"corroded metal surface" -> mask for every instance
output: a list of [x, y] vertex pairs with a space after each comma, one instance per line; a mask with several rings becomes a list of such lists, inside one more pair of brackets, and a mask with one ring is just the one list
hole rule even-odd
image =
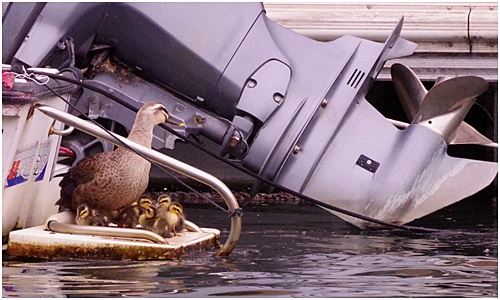
[[73, 245], [68, 246], [58, 245], [52, 245], [26, 244], [13, 242], [8, 245], [8, 254], [12, 256], [45, 259], [84, 259], [107, 260], [154, 260], [179, 258], [186, 255], [197, 251], [214, 249], [216, 244], [215, 240], [211, 239], [197, 244], [175, 249], [162, 249], [145, 246], [114, 247], [110, 245], [102, 247], [95, 248]]
[[173, 249], [163, 249], [160, 251], [145, 246], [123, 247], [118, 248], [113, 246], [108, 246], [93, 248], [75, 245], [50, 245], [28, 244], [12, 242], [8, 247], [8, 254], [13, 256], [33, 258], [52, 259], [86, 259], [109, 260], [136, 260], [159, 259], [175, 258], [181, 256]]
[[[85, 259], [108, 260], [149, 260], [172, 259], [178, 258], [194, 252], [204, 250], [213, 250], [219, 245], [220, 233], [216, 230], [209, 230], [210, 234], [205, 234], [185, 232], [182, 237], [176, 237], [169, 240], [169, 244], [157, 244], [141, 240], [123, 239], [92, 236], [62, 234], [44, 230], [42, 226], [13, 232], [12, 232], [7, 249], [7, 253], [12, 256], [28, 258], [49, 259]], [[195, 237], [192, 239], [188, 238], [191, 234]]]

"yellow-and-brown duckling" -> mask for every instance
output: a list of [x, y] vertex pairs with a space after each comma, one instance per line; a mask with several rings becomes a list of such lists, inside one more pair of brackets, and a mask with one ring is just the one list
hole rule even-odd
[[172, 202], [171, 198], [167, 193], [163, 193], [158, 196], [157, 201], [157, 205], [159, 206], [158, 211], [158, 215], [161, 217], [166, 218], [175, 236], [177, 236], [177, 232], [181, 232], [184, 228], [184, 224], [185, 216], [183, 212], [183, 206], [178, 202]]
[[123, 209], [115, 220], [118, 226], [124, 228], [135, 228], [139, 223], [139, 217], [149, 206], [153, 205], [153, 199], [148, 196], [144, 195], [137, 201], [136, 201], [127, 207]]
[[171, 230], [169, 226], [168, 222], [165, 218], [157, 217], [157, 208], [155, 205], [151, 205], [144, 210], [144, 212], [140, 216], [138, 222], [144, 229], [149, 230], [165, 238], [169, 238], [172, 237]]
[[75, 220], [76, 224], [80, 225], [95, 226], [107, 226], [110, 222], [111, 218], [109, 212], [100, 209], [92, 208], [85, 204], [82, 204], [77, 207]]
[[167, 206], [160, 206], [158, 209], [158, 216], [164, 218], [168, 221], [169, 226], [175, 236], [177, 236], [177, 232], [181, 232], [184, 228], [185, 218], [182, 205], [178, 202], [174, 202], [169, 203], [171, 204]]
[[171, 198], [168, 194], [164, 193], [163, 193], [159, 195], [158, 196], [156, 202], [157, 206], [162, 209], [165, 208], [165, 209], [169, 207], [172, 201]]
[[[85, 158], [80, 161], [66, 173], [59, 185], [61, 187], [60, 198], [56, 203], [62, 209], [69, 209], [74, 211], [82, 204], [86, 204], [93, 208], [115, 211], [126, 207], [138, 199], [145, 191], [148, 185], [151, 163], [147, 160], [123, 147], [117, 147], [115, 151], [102, 152]], [[165, 107], [160, 102], [149, 102], [144, 104], [138, 112], [132, 128], [127, 138], [132, 141], [151, 149], [154, 125], [167, 122], [170, 116]], [[186, 126], [181, 122], [178, 126]]]

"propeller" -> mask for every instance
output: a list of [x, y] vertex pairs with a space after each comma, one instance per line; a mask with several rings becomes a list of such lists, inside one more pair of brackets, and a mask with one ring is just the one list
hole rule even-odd
[[412, 70], [401, 64], [396, 63], [391, 66], [391, 74], [396, 91], [404, 109], [412, 124], [417, 124], [425, 126], [437, 132], [445, 139], [448, 144], [476, 144], [495, 147], [498, 145], [480, 133], [467, 123], [463, 121], [467, 113], [477, 97], [487, 91], [488, 87], [488, 82], [482, 78], [475, 76], [461, 76], [448, 79], [444, 78], [439, 78], [434, 85], [428, 92]]

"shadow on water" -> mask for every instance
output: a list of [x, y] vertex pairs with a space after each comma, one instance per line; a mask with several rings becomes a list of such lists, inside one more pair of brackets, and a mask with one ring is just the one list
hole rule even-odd
[[[200, 252], [178, 260], [162, 261], [49, 261], [29, 262], [3, 256], [3, 297], [40, 297], [46, 296], [81, 297], [305, 297], [498, 297], [497, 236], [498, 231], [496, 197], [478, 199], [479, 195], [414, 222], [412, 225], [459, 230], [428, 233], [417, 233], [389, 230], [361, 231], [318, 207], [305, 205], [285, 205], [245, 207], [243, 231], [239, 244], [228, 258], [213, 257], [213, 253]], [[229, 223], [226, 215], [217, 210], [187, 207], [188, 217], [200, 226], [222, 229], [222, 240], [227, 234]], [[471, 235], [464, 232], [480, 232]]]

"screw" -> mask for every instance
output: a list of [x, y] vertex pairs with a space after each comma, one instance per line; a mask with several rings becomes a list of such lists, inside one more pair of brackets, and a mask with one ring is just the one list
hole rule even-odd
[[319, 105], [323, 108], [324, 108], [328, 105], [329, 101], [327, 99], [323, 99], [321, 105]]
[[95, 95], [90, 96], [90, 99], [89, 99], [92, 104], [96, 104], [98, 102], [99, 98], [99, 96]]
[[254, 88], [257, 84], [257, 82], [253, 79], [249, 79], [248, 83], [247, 84], [248, 87], [250, 88]]
[[239, 144], [240, 140], [241, 139], [239, 134], [235, 133], [231, 138], [230, 142], [230, 146], [232, 147], [236, 147]]
[[273, 96], [273, 100], [278, 103], [282, 101], [284, 97], [284, 96], [279, 93], [275, 93]]
[[301, 147], [297, 145], [295, 145], [292, 152], [294, 152], [292, 153], [296, 155], [301, 151]]

